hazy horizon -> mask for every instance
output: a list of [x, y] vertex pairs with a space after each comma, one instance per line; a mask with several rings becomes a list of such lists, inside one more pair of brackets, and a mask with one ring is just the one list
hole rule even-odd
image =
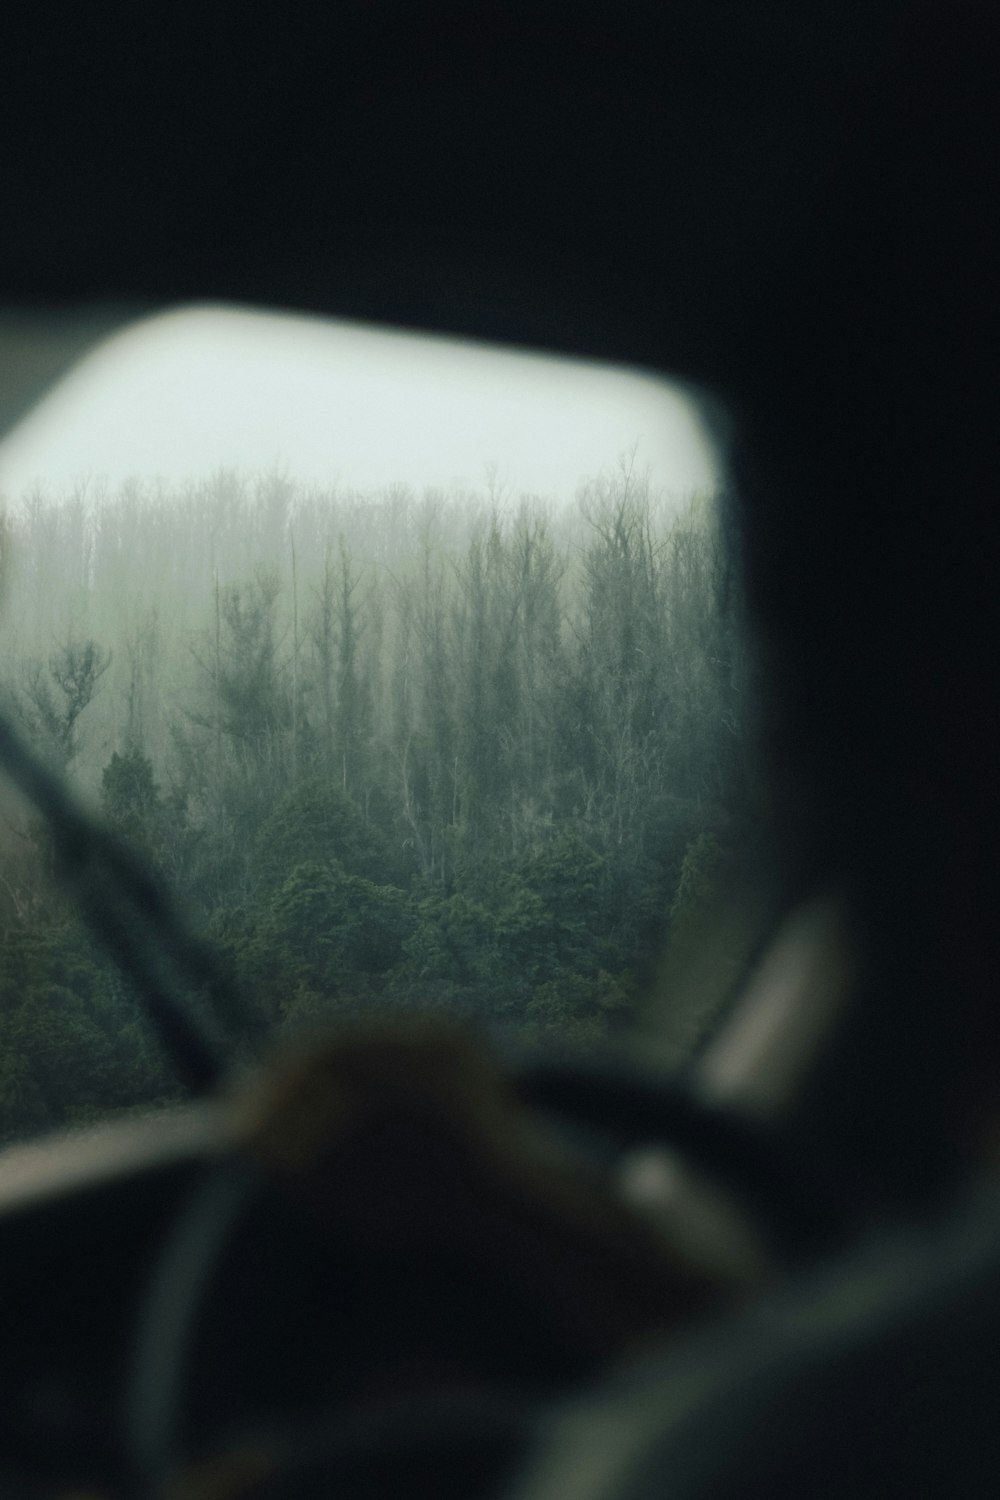
[[402, 482], [416, 489], [478, 487], [491, 481], [500, 491], [569, 501], [583, 482], [631, 452], [655, 490], [683, 496], [717, 484], [718, 464], [697, 410], [683, 392], [660, 379], [616, 368], [307, 318], [216, 307], [176, 310], [132, 324], [89, 353], [0, 444], [0, 496], [15, 504], [37, 486], [60, 493], [88, 485], [117, 489], [131, 479], [176, 486], [228, 468], [245, 475], [277, 471], [307, 485], [369, 491]]

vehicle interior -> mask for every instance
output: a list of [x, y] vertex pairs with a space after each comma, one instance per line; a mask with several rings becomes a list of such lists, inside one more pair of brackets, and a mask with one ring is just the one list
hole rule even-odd
[[[6, 708], [0, 722], [2, 773], [43, 823], [57, 881], [131, 985], [184, 1098], [0, 1152], [0, 1485], [10, 1496], [495, 1496], [508, 1500], [996, 1493], [1000, 1090], [995, 1012], [998, 716], [992, 656], [997, 550], [993, 481], [991, 184], [995, 181], [995, 64], [985, 7], [884, 0], [806, 8], [789, 4], [428, 4], [343, 4], [321, 21], [232, 6], [115, 8], [5, 17], [0, 275], [0, 430], [11, 430], [84, 354], [135, 318], [197, 303], [295, 313], [602, 361], [677, 379], [700, 405], [726, 469], [725, 527], [743, 581], [760, 736], [755, 838], [727, 915], [740, 932], [712, 1024], [681, 1068], [664, 1068], [648, 1032], [593, 1047], [507, 1044], [436, 1009], [362, 1017], [276, 1050], [251, 1026], [227, 948], [186, 920], [185, 895], [73, 793]], [[685, 984], [709, 990], [722, 927], [707, 923], [684, 953]]]

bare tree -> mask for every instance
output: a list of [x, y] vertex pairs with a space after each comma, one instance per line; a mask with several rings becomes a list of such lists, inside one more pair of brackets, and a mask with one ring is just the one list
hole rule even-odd
[[31, 731], [62, 768], [67, 768], [79, 753], [80, 743], [78, 721], [95, 696], [98, 683], [111, 664], [111, 653], [101, 649], [93, 639], [77, 641], [71, 639], [50, 655], [45, 666], [35, 658], [25, 664], [21, 691], [18, 696], [21, 713]]

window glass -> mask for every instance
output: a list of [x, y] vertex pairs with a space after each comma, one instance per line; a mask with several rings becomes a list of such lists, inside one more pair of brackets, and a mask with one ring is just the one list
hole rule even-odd
[[[738, 590], [717, 522], [718, 461], [694, 405], [674, 386], [638, 373], [301, 319], [210, 308], [179, 311], [139, 322], [92, 352], [0, 445], [5, 518], [1, 665], [5, 713], [81, 798], [147, 857], [236, 975], [249, 1037], [283, 1035], [376, 1011], [447, 1010], [483, 1027], [591, 1047], [634, 1022], [653, 984], [665, 939], [692, 926], [736, 857], [743, 738]], [[0, 830], [0, 1142], [180, 1094], [135, 994], [85, 928], [72, 898], [53, 883], [53, 842], [41, 819], [7, 791]]]

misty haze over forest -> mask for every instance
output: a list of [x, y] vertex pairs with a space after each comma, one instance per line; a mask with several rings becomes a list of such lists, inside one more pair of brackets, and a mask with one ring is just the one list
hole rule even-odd
[[39, 483], [62, 490], [88, 479], [118, 488], [134, 475], [178, 487], [224, 469], [257, 474], [278, 470], [325, 490], [335, 483], [374, 492], [402, 479], [415, 489], [473, 487], [491, 467], [515, 492], [566, 497], [619, 453], [636, 444], [656, 486], [682, 493], [715, 486], [719, 461], [701, 409], [683, 389], [642, 371], [329, 320], [216, 306], [178, 307], [125, 325], [91, 349], [0, 444], [0, 496], [12, 501]]
[[[183, 488], [137, 485], [55, 498], [38, 489], [6, 518], [0, 663], [7, 712], [118, 830], [142, 847], [231, 965], [247, 1001], [247, 1041], [378, 1009], [444, 1008], [483, 1025], [592, 1045], [634, 1017], [667, 937], [701, 909], [742, 848], [747, 774], [739, 600], [711, 498], [666, 500], [626, 460], [587, 483], [567, 508], [493, 490], [326, 492], [274, 473], [246, 479], [229, 472]], [[51, 883], [48, 833], [8, 797], [0, 846], [0, 1141], [177, 1093], [133, 996]], [[693, 1041], [690, 1017], [677, 1034]]]

